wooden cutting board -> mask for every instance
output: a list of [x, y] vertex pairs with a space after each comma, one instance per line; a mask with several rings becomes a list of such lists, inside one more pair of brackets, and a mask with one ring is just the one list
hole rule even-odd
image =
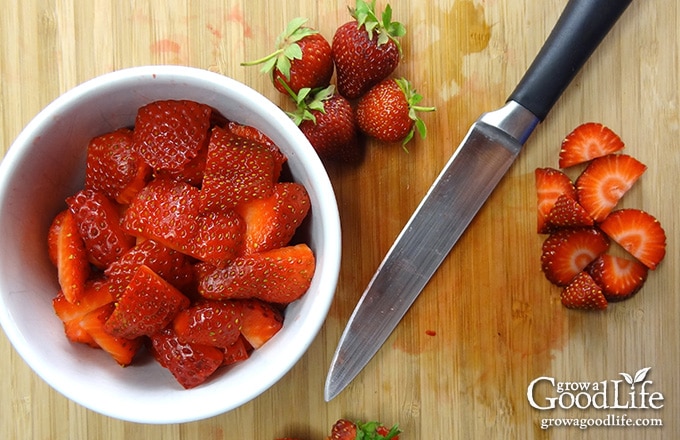
[[[323, 388], [326, 371], [340, 334], [354, 306], [388, 248], [472, 122], [483, 111], [500, 107], [536, 54], [567, 0], [437, 0], [429, 3], [393, 0], [394, 18], [405, 23], [409, 34], [403, 39], [404, 60], [394, 75], [408, 77], [437, 112], [423, 116], [430, 130], [427, 139], [410, 143], [407, 154], [398, 146], [368, 142], [365, 160], [360, 166], [328, 166], [343, 219], [343, 261], [336, 297], [324, 326], [305, 357], [275, 386], [242, 408], [207, 420], [181, 425], [147, 426], [110, 419], [80, 407], [51, 389], [25, 365], [3, 334], [0, 338], [0, 439], [119, 439], [272, 439], [289, 435], [321, 440], [337, 418], [376, 419], [401, 425], [403, 439], [537, 438], [648, 439], [680, 437], [680, 382], [676, 368], [680, 363], [679, 232], [677, 177], [680, 170], [679, 140], [680, 9], [675, 1], [635, 1], [530, 140], [523, 153], [389, 340], [353, 384], [334, 401], [324, 403]], [[163, 63], [189, 65], [216, 71], [247, 83], [287, 109], [287, 104], [257, 68], [243, 68], [238, 63], [268, 54], [277, 35], [291, 18], [303, 15], [330, 40], [336, 27], [350, 19], [344, 2], [239, 0], [122, 2], [111, 0], [22, 1], [1, 0], [0, 39], [0, 135], [3, 153], [30, 119], [62, 92], [97, 75], [130, 66]], [[623, 201], [624, 206], [643, 208], [658, 217], [668, 234], [668, 255], [639, 295], [602, 313], [582, 313], [565, 310], [559, 303], [559, 292], [542, 277], [539, 260], [542, 237], [535, 234], [534, 168], [556, 165], [561, 139], [576, 125], [590, 120], [604, 122], [623, 137], [629, 153], [648, 165], [649, 171]], [[578, 403], [588, 408], [536, 409], [531, 406], [526, 394], [533, 380], [544, 377], [534, 388], [535, 406], [546, 406], [550, 397], [562, 396], [561, 405], [569, 408], [574, 389], [558, 394], [558, 382], [609, 383], [609, 395], [618, 382], [621, 406], [631, 390], [621, 373], [632, 375], [647, 367], [647, 391], [662, 394], [662, 409], [643, 409], [637, 408], [599, 409], [589, 401], [595, 391], [580, 396]], [[601, 426], [583, 430], [573, 427], [541, 428], [544, 419], [583, 419], [593, 424], [662, 421], [663, 427]]]

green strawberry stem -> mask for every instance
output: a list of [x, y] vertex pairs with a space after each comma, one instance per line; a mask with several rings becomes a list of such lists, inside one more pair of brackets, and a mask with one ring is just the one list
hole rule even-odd
[[373, 38], [373, 31], [378, 35], [378, 45], [385, 44], [390, 39], [394, 42], [398, 49], [400, 54], [403, 52], [398, 38], [406, 35], [406, 29], [402, 23], [392, 21], [392, 7], [387, 3], [380, 19], [375, 12], [375, 0], [372, 0], [370, 5], [363, 0], [357, 0], [355, 8], [348, 7], [352, 17], [356, 19], [358, 27], [364, 26], [368, 34], [370, 40]]
[[325, 88], [321, 88], [311, 89], [307, 87], [301, 88], [297, 94], [279, 77], [279, 81], [288, 93], [296, 105], [296, 110], [293, 112], [285, 112], [293, 121], [298, 127], [304, 120], [310, 120], [316, 123], [316, 118], [312, 112], [314, 110], [325, 113], [325, 107], [323, 102], [333, 96], [335, 89], [335, 85], [330, 85]]
[[413, 137], [416, 129], [423, 140], [427, 133], [427, 129], [423, 120], [418, 117], [417, 112], [431, 112], [436, 110], [436, 108], [430, 106], [426, 107], [417, 105], [423, 98], [423, 96], [417, 93], [409, 81], [403, 78], [394, 79], [404, 94], [409, 106], [409, 118], [415, 121], [414, 126], [402, 142], [402, 146], [407, 153], [408, 151], [405, 146]]

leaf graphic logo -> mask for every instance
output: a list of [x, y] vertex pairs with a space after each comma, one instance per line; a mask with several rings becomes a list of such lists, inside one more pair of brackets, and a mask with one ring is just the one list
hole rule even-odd
[[634, 377], [626, 373], [619, 373], [625, 380], [630, 386], [633, 390], [636, 383], [640, 383], [644, 381], [651, 367], [643, 368], [636, 372]]

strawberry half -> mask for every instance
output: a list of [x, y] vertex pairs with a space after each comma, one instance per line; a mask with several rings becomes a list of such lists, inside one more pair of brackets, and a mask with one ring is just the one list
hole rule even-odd
[[255, 299], [247, 299], [238, 302], [241, 308], [241, 334], [251, 346], [255, 349], [259, 348], [276, 334], [283, 327], [283, 315], [279, 310], [271, 304]]
[[112, 335], [129, 339], [133, 339], [142, 336], [149, 336], [161, 330], [171, 323], [178, 312], [190, 305], [190, 300], [180, 292], [146, 266], [142, 265], [138, 269], [122, 296], [117, 301], [115, 309], [106, 323], [105, 329]]
[[116, 307], [114, 303], [110, 303], [93, 310], [87, 314], [80, 320], [80, 325], [91, 337], [94, 342], [102, 349], [114, 358], [117, 363], [122, 366], [130, 365], [135, 355], [142, 346], [142, 339], [128, 339], [111, 335], [105, 328], [106, 323]]
[[588, 122], [577, 127], [563, 140], [559, 156], [559, 168], [565, 168], [589, 161], [593, 159], [617, 152], [624, 148], [624, 144], [620, 137], [609, 128], [600, 123]]
[[600, 225], [601, 230], [633, 256], [651, 270], [655, 269], [665, 256], [666, 250], [666, 235], [658, 220], [647, 212], [637, 209], [623, 209], [612, 212]]
[[556, 230], [562, 228], [585, 227], [594, 225], [594, 221], [588, 212], [574, 199], [562, 193], [558, 198], [547, 216], [547, 230]]
[[185, 342], [215, 346], [223, 349], [227, 349], [238, 341], [240, 335], [241, 317], [241, 307], [233, 301], [202, 300], [190, 307], [179, 312], [173, 321], [173, 327], [180, 340]]
[[215, 268], [199, 278], [198, 290], [203, 297], [211, 299], [232, 299], [255, 298], [274, 303], [287, 304], [297, 299], [305, 293], [310, 286], [315, 267], [315, 259], [311, 250], [305, 243], [293, 246], [285, 247], [234, 259], [226, 268]]
[[614, 208], [624, 195], [642, 175], [646, 169], [646, 166], [633, 157], [623, 154], [613, 154], [594, 159], [576, 180], [577, 200], [589, 213], [596, 222], [601, 222]]
[[54, 219], [48, 231], [48, 245], [50, 258], [56, 266], [59, 284], [66, 300], [71, 303], [77, 302], [83, 295], [86, 281], [91, 273], [85, 245], [80, 235], [76, 221], [72, 213], [68, 209], [59, 213]]
[[609, 248], [609, 241], [605, 235], [595, 228], [579, 228], [575, 229], [562, 229], [548, 236], [543, 244], [541, 257], [542, 269], [547, 279], [554, 284], [560, 286], [565, 286], [570, 283], [577, 274], [585, 269], [588, 265]]
[[648, 268], [638, 261], [620, 257], [609, 254], [603, 254], [594, 261], [587, 267], [587, 271], [593, 279], [602, 289], [604, 295], [608, 301], [618, 301], [626, 299], [637, 293], [646, 281], [648, 273]]
[[571, 309], [594, 310], [602, 310], [606, 309], [608, 304], [601, 288], [587, 272], [579, 272], [576, 276], [563, 290], [561, 294], [561, 301], [564, 306]]
[[549, 226], [547, 223], [547, 218], [559, 196], [564, 195], [572, 199], [576, 199], [576, 191], [573, 183], [569, 177], [561, 171], [553, 168], [537, 168], [535, 171], [535, 184], [537, 196], [537, 231], [542, 234], [549, 232]]

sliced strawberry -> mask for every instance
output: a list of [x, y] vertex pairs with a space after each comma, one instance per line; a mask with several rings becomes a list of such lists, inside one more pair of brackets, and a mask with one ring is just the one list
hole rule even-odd
[[57, 214], [50, 227], [48, 234], [48, 245], [50, 256], [56, 262], [58, 281], [66, 300], [72, 303], [77, 302], [83, 295], [86, 281], [90, 274], [90, 267], [85, 246], [80, 234], [76, 220], [70, 210], [65, 210]]
[[562, 228], [594, 226], [594, 221], [588, 212], [574, 199], [562, 193], [558, 198], [547, 216], [547, 227], [550, 231]]
[[262, 252], [288, 245], [296, 231], [307, 215], [310, 208], [310, 200], [305, 188], [297, 183], [277, 183], [271, 196], [266, 198], [253, 200], [239, 205], [235, 209], [245, 221], [247, 228], [244, 240], [243, 254], [248, 255], [258, 252]]
[[542, 269], [547, 279], [554, 284], [560, 286], [565, 286], [571, 282], [573, 278], [600, 255], [609, 248], [609, 241], [605, 235], [595, 228], [578, 228], [576, 229], [562, 229], [550, 235], [543, 243], [541, 259]]
[[666, 250], [666, 235], [658, 220], [647, 212], [637, 209], [621, 209], [611, 213], [600, 225], [603, 232], [651, 270], [655, 269], [665, 256]]
[[128, 285], [124, 293], [117, 302], [115, 309], [106, 323], [105, 329], [112, 335], [129, 339], [133, 339], [142, 336], [150, 336], [166, 327], [180, 311], [190, 305], [189, 299], [145, 265], [141, 265]]
[[603, 310], [607, 308], [608, 303], [600, 287], [587, 272], [579, 272], [576, 276], [563, 290], [561, 294], [561, 301], [564, 306], [571, 309], [594, 310]]
[[234, 259], [226, 268], [217, 268], [199, 278], [199, 293], [206, 298], [215, 299], [257, 298], [269, 302], [287, 304], [297, 299], [305, 293], [309, 287], [314, 273], [315, 265], [315, 258], [310, 248], [305, 243]]
[[240, 253], [246, 229], [246, 223], [235, 211], [210, 211], [199, 216], [197, 220], [198, 232], [187, 252], [199, 260], [206, 261], [216, 266], [223, 267]]
[[98, 346], [92, 337], [80, 326], [80, 322], [86, 314], [100, 307], [113, 302], [113, 297], [109, 284], [100, 280], [87, 282], [83, 294], [75, 304], [68, 301], [61, 291], [53, 300], [53, 307], [56, 314], [64, 324], [64, 328], [66, 336], [70, 341], [75, 342], [83, 343], [94, 347]]
[[561, 171], [553, 168], [537, 168], [535, 171], [535, 183], [537, 194], [537, 229], [538, 233], [548, 233], [547, 216], [561, 194], [574, 199], [576, 198], [576, 191], [573, 183], [569, 177]]
[[172, 324], [175, 331], [181, 341], [197, 344], [209, 345], [225, 349], [236, 343], [240, 335], [241, 309], [237, 303], [230, 301], [203, 300], [198, 302], [190, 307], [179, 312], [174, 319]]
[[164, 178], [176, 181], [186, 182], [193, 186], [200, 187], [203, 179], [206, 163], [208, 150], [207, 145], [200, 149], [196, 156], [187, 163], [181, 168], [177, 170], [159, 170], [156, 174], [156, 178]]
[[577, 200], [590, 214], [596, 222], [601, 222], [614, 208], [620, 200], [646, 170], [646, 166], [633, 157], [623, 154], [613, 154], [594, 159], [576, 180]]
[[66, 201], [78, 225], [78, 229], [87, 249], [89, 260], [97, 267], [104, 268], [117, 259], [134, 245], [134, 238], [130, 236], [122, 229], [118, 208], [112, 201], [101, 192], [85, 189], [66, 199]]
[[559, 168], [565, 168], [592, 160], [593, 159], [617, 152], [624, 148], [624, 144], [620, 137], [609, 128], [599, 123], [590, 122], [581, 125], [577, 127], [563, 140], [559, 157]]
[[639, 261], [620, 257], [609, 254], [603, 254], [587, 267], [587, 271], [593, 279], [602, 289], [604, 295], [608, 301], [617, 301], [629, 298], [640, 290], [647, 278], [648, 272], [648, 268]]
[[283, 327], [283, 316], [280, 310], [270, 304], [256, 299], [240, 300], [242, 318], [241, 323], [241, 333], [248, 343], [255, 349], [259, 348], [276, 334]]
[[136, 152], [134, 148], [132, 131], [126, 128], [122, 128], [115, 131], [93, 138], [90, 142], [87, 149], [85, 188], [100, 191], [113, 200], [122, 204], [128, 204], [132, 199], [145, 185], [151, 174], [151, 168]]
[[224, 349], [224, 356], [223, 365], [229, 365], [248, 359], [252, 350], [252, 346], [247, 342], [243, 336], [239, 334], [239, 336], [235, 342], [231, 345]]
[[272, 154], [277, 165], [274, 174], [279, 175], [283, 166], [287, 159], [285, 155], [280, 150], [276, 144], [267, 136], [255, 127], [241, 124], [231, 121], [229, 121], [226, 126], [227, 129], [236, 135], [241, 137], [250, 139], [264, 146], [271, 151]]
[[201, 206], [204, 211], [226, 211], [241, 203], [255, 199], [269, 196], [273, 189], [273, 185], [279, 179], [280, 166], [270, 149], [266, 146], [251, 139], [238, 136], [227, 130], [215, 126], [211, 135], [201, 195]]
[[171, 327], [169, 327], [151, 336], [151, 352], [154, 357], [163, 367], [167, 368], [179, 383], [186, 389], [191, 389], [203, 383], [222, 365], [224, 356], [220, 349], [207, 345], [183, 343]]
[[208, 139], [212, 110], [209, 106], [186, 100], [168, 100], [152, 102], [139, 109], [136, 117], [134, 131], [134, 141], [136, 150], [152, 168], [158, 170], [162, 169], [175, 170], [181, 169], [197, 155]]
[[89, 334], [99, 347], [111, 355], [118, 364], [122, 366], [130, 365], [135, 355], [142, 346], [142, 340], [138, 338], [133, 340], [114, 336], [109, 333], [105, 330], [105, 324], [116, 307], [114, 303], [110, 303], [94, 310], [86, 314], [80, 322], [80, 326]]

